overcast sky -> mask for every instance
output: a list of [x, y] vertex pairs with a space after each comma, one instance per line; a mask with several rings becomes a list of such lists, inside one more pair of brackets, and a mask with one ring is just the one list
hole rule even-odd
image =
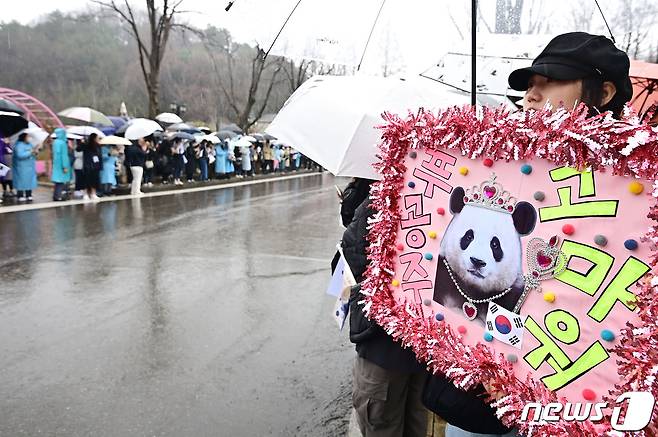
[[[387, 56], [391, 64], [404, 65], [407, 72], [420, 72], [437, 61], [448, 51], [460, 50], [465, 52], [469, 50], [470, 0], [386, 0], [364, 60], [364, 70], [378, 71]], [[354, 65], [358, 64], [372, 25], [383, 0], [302, 0], [271, 53], [298, 58], [312, 58], [317, 55], [321, 59]], [[202, 28], [209, 24], [228, 29], [236, 40], [241, 42], [258, 43], [266, 49], [298, 0], [235, 0], [230, 12], [223, 11], [229, 0], [184, 0], [185, 9], [191, 11], [183, 18], [189, 23]], [[10, 2], [5, 0], [0, 20], [5, 21], [14, 19], [27, 24], [56, 9], [67, 12], [99, 7], [86, 0], [23, 0]], [[593, 7], [593, 0], [553, 0], [544, 2], [538, 16], [551, 23], [553, 32], [560, 33], [566, 30], [586, 30], [568, 27], [570, 11], [582, 5]], [[495, 0], [480, 0], [481, 11], [490, 27], [494, 24]], [[610, 21], [619, 0], [599, 0]], [[499, 55], [517, 55], [504, 50], [518, 50], [506, 44], [492, 43]], [[520, 43], [529, 42], [530, 51], [538, 50], [535, 39], [522, 35]], [[591, 17], [595, 28], [603, 24], [598, 12]], [[529, 12], [539, 0], [528, 0], [524, 13]], [[128, 0], [131, 4], [141, 7], [145, 0]], [[481, 32], [486, 27], [481, 22], [479, 26]], [[545, 35], [540, 45], [551, 36]], [[533, 57], [539, 53], [528, 53]]]

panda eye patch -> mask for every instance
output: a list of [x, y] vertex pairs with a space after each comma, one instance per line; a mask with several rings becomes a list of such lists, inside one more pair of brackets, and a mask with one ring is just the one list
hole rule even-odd
[[499, 239], [497, 237], [493, 237], [491, 241], [490, 242], [490, 247], [492, 251], [493, 256], [496, 262], [500, 262], [502, 260], [503, 256], [503, 252], [500, 243]]
[[474, 239], [474, 233], [472, 229], [469, 229], [463, 236], [460, 241], [460, 246], [462, 250], [466, 250], [467, 248]]

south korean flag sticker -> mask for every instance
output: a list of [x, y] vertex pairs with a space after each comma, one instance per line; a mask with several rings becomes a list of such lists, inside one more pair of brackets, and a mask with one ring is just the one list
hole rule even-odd
[[486, 329], [493, 337], [502, 342], [510, 345], [521, 350], [524, 328], [523, 322], [520, 315], [506, 309], [490, 301], [486, 319]]

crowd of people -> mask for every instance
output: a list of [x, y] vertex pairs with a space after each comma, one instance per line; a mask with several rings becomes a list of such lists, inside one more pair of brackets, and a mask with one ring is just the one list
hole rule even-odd
[[91, 200], [113, 195], [118, 186], [129, 183], [131, 195], [142, 195], [142, 187], [151, 187], [154, 183], [180, 185], [226, 179], [252, 177], [257, 174], [283, 173], [320, 168], [316, 164], [291, 147], [265, 139], [261, 141], [248, 141], [243, 138], [225, 139], [187, 136], [174, 133], [163, 134], [159, 132], [137, 140], [128, 145], [101, 144], [101, 138], [94, 132], [85, 138], [68, 132], [62, 128], [56, 128], [52, 138], [39, 145], [33, 144], [30, 136], [23, 132], [13, 144], [0, 139], [0, 162], [9, 170], [0, 175], [4, 199], [15, 198], [17, 202], [33, 202], [32, 192], [37, 186], [36, 159], [44, 147], [49, 151], [51, 180], [54, 184], [53, 201], [60, 201], [76, 198]]

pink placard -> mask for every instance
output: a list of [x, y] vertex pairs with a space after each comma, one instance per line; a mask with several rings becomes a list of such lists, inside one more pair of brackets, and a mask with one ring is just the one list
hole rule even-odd
[[[636, 131], [613, 131], [616, 121], [604, 126], [580, 114], [559, 113], [569, 131], [555, 127], [555, 114], [541, 113], [532, 118], [491, 110], [482, 114], [468, 108], [450, 110], [436, 115], [422, 112], [405, 120], [390, 115], [384, 131], [380, 169], [384, 179], [373, 188], [373, 207], [379, 211], [369, 237], [371, 265], [364, 288], [369, 295], [367, 310], [389, 333], [409, 347], [433, 370], [448, 374], [458, 386], [467, 388], [478, 382], [489, 382], [513, 399], [502, 415], [506, 423], [527, 430], [518, 417], [524, 402], [553, 399], [591, 403], [604, 401], [625, 383], [638, 388], [637, 380], [624, 374], [629, 365], [624, 354], [624, 370], [620, 369], [618, 351], [631, 350], [629, 323], [636, 327], [645, 325], [648, 309], [637, 305], [641, 292], [651, 288], [653, 242], [647, 235], [657, 224], [649, 217], [656, 203], [652, 196], [656, 165], [636, 150], [621, 155], [620, 150], [634, 142]], [[591, 430], [603, 425], [563, 423], [544, 431], [548, 434], [560, 432]], [[603, 138], [617, 143], [615, 148], [598, 148]], [[655, 150], [656, 138], [643, 137]], [[635, 130], [657, 132], [636, 123]]]

